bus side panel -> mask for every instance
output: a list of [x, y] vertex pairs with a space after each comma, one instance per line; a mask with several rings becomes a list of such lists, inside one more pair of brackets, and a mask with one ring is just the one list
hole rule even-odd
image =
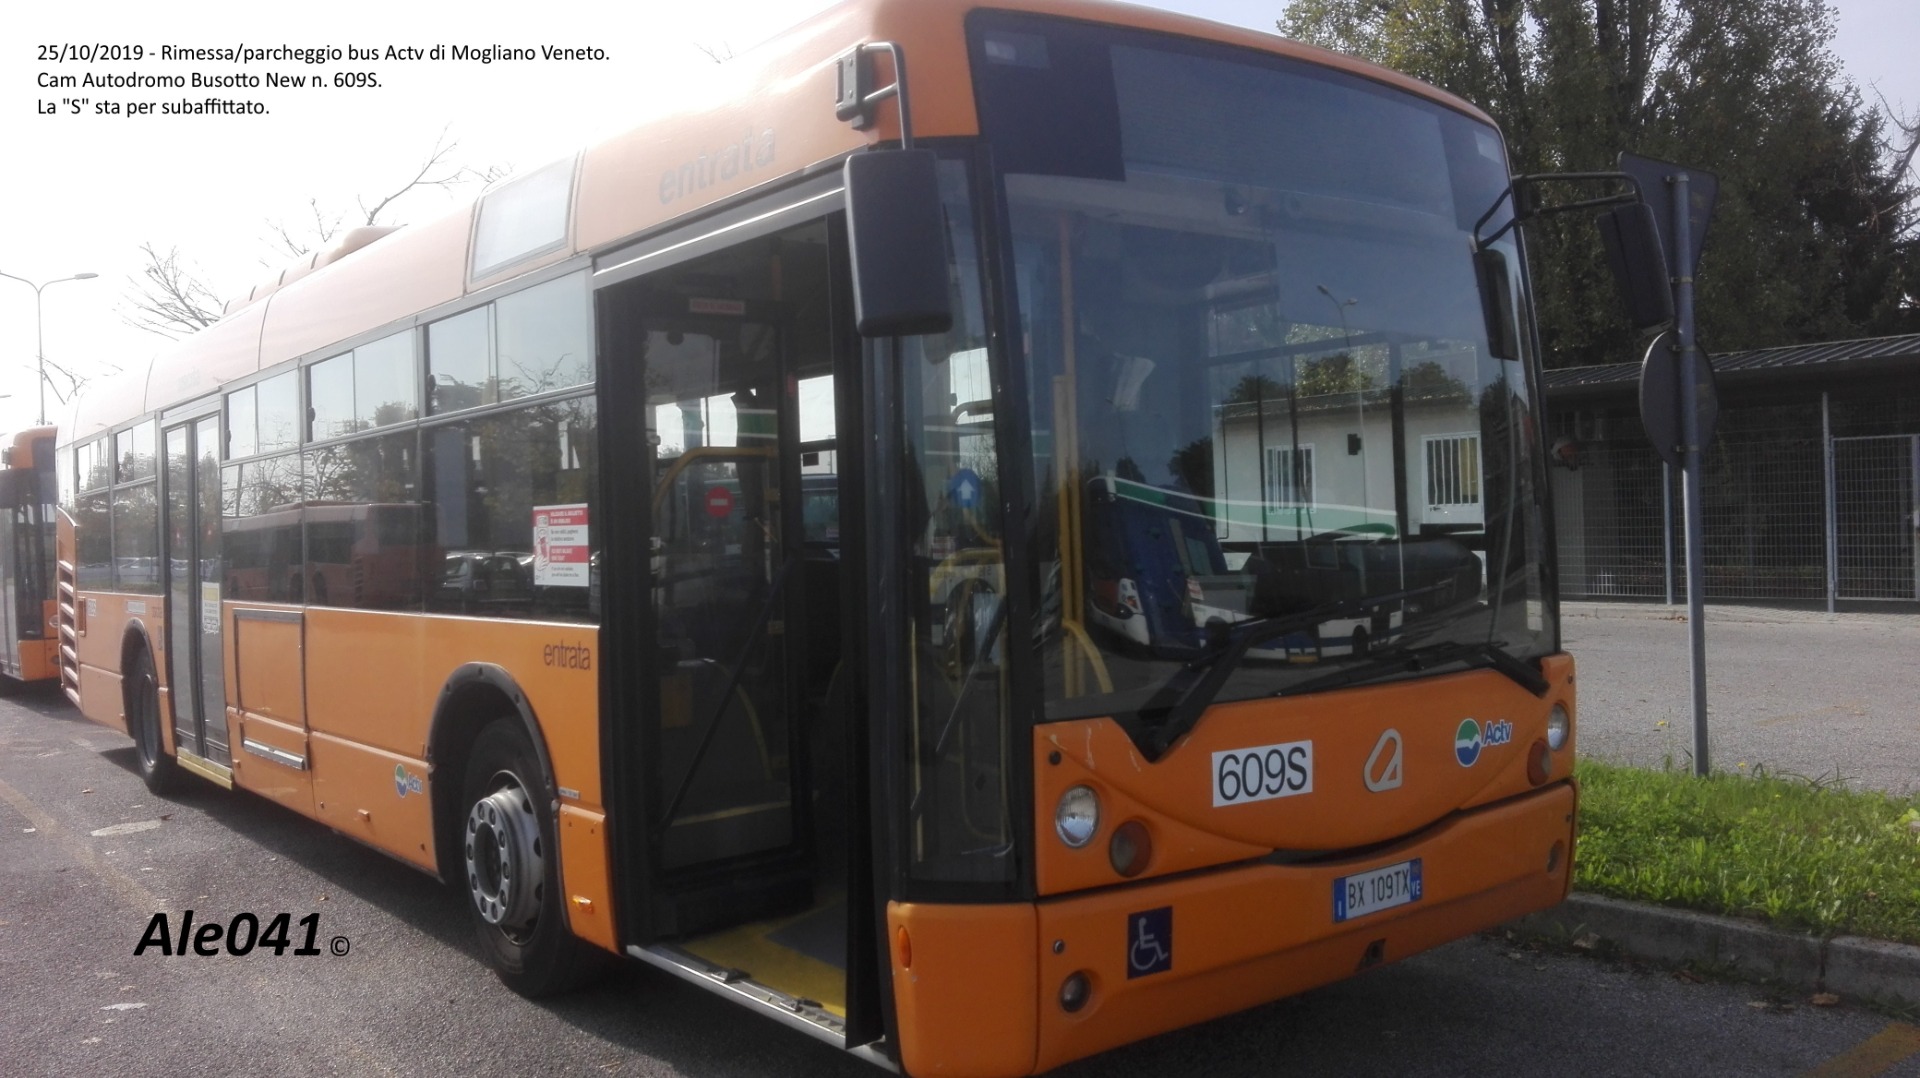
[[888, 906], [888, 923], [903, 1071], [913, 1075], [1004, 1076], [1032, 1073], [1038, 1045], [1037, 916], [1033, 905], [938, 905], [892, 902]]
[[[228, 606], [224, 633], [226, 704], [224, 714], [228, 727], [228, 744], [233, 746], [234, 783], [309, 816], [315, 815], [311, 749], [305, 726], [304, 626], [301, 620], [289, 620], [285, 612], [273, 611], [265, 617], [251, 608]], [[304, 769], [272, 754], [284, 753], [309, 760]]]
[[424, 758], [429, 725], [441, 688], [457, 668], [472, 663], [496, 665], [509, 674], [536, 715], [563, 801], [592, 809], [600, 808], [598, 731], [597, 630], [594, 626], [309, 608], [306, 648], [310, 729], [395, 754]]
[[[123, 645], [128, 631], [136, 622], [160, 626], [162, 598], [155, 596], [97, 593], [79, 596], [78, 603], [85, 610], [77, 640], [82, 713], [90, 720], [127, 733], [121, 686], [123, 672], [121, 668]], [[157, 673], [165, 670], [164, 653], [159, 650], [161, 642], [148, 634]]]
[[569, 917], [577, 935], [609, 949], [615, 949], [605, 822], [599, 802], [597, 630], [594, 626], [312, 608], [306, 609], [306, 683], [316, 815], [331, 826], [425, 867], [435, 868], [425, 759], [429, 728], [441, 688], [456, 669], [471, 663], [491, 664], [507, 672], [535, 714], [560, 796], [561, 867]]
[[[422, 657], [421, 668], [430, 693], [436, 694], [458, 667], [470, 663], [492, 664], [507, 672], [524, 695], [539, 726], [562, 803], [597, 811], [604, 807], [601, 792], [598, 663], [601, 659], [597, 625], [437, 616]], [[429, 696], [426, 711], [431, 712], [433, 699]]]
[[561, 855], [562, 885], [570, 925], [575, 935], [617, 954], [619, 950], [614, 929], [605, 815], [562, 804], [559, 831]]
[[427, 766], [424, 760], [380, 750], [315, 731], [310, 739], [313, 794], [316, 818], [343, 833], [430, 871], [435, 871], [431, 804], [426, 785]]
[[316, 737], [321, 734], [393, 754], [424, 759], [433, 703], [421, 667], [428, 620], [417, 614], [382, 613], [320, 607], [306, 608], [305, 667], [307, 687], [307, 724]]
[[56, 636], [40, 640], [23, 640], [19, 642], [20, 681], [31, 682], [50, 679], [58, 676], [58, 640]]

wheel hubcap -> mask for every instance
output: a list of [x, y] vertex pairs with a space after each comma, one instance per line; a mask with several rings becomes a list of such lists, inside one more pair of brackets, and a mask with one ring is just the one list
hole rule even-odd
[[466, 824], [464, 845], [467, 876], [472, 902], [484, 921], [508, 931], [527, 929], [535, 920], [541, 904], [544, 875], [544, 859], [537, 816], [526, 790], [510, 775], [503, 775], [504, 785], [473, 805]]

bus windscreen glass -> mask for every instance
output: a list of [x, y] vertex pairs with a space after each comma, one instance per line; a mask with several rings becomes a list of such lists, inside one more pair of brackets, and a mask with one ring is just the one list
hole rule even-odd
[[[1030, 547], [1049, 561], [1041, 577], [1047, 719], [1165, 712], [1183, 675], [1225, 657], [1232, 674], [1210, 690], [1215, 701], [1245, 699], [1472, 663], [1518, 670], [1487, 651], [1526, 658], [1555, 648], [1540, 569], [1544, 538], [1528, 364], [1492, 357], [1472, 259], [1474, 225], [1506, 187], [1505, 151], [1494, 128], [1436, 102], [1352, 75], [1237, 50], [1030, 18], [978, 16], [971, 25], [983, 127], [1002, 170], [1011, 227], [1012, 282], [1030, 379], [1036, 505]], [[1509, 267], [1521, 265], [1511, 237], [1502, 241]]]

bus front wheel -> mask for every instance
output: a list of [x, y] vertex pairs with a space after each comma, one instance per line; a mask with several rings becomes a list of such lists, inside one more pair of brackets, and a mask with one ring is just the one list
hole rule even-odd
[[485, 960], [512, 991], [532, 999], [574, 988], [598, 969], [594, 951], [570, 932], [562, 908], [556, 828], [547, 785], [527, 734], [514, 719], [500, 718], [487, 725], [476, 740], [466, 768], [462, 803], [467, 809], [462, 823], [461, 846], [469, 909]]
[[161, 728], [162, 716], [159, 700], [157, 676], [151, 655], [142, 648], [130, 669], [127, 705], [128, 732], [135, 740], [141, 777], [151, 793], [162, 797], [177, 791], [181, 784], [181, 772], [176, 760], [165, 752]]

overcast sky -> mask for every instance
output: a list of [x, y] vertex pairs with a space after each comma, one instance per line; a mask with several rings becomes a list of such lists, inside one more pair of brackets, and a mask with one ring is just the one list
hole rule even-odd
[[[45, 353], [49, 361], [94, 373], [144, 360], [167, 342], [122, 324], [128, 277], [141, 269], [140, 244], [177, 248], [225, 293], [242, 292], [286, 263], [262, 243], [270, 219], [301, 226], [311, 196], [332, 212], [353, 214], [355, 196], [377, 196], [405, 179], [445, 127], [459, 143], [458, 160], [476, 166], [508, 164], [521, 172], [622, 127], [712, 63], [697, 46], [744, 48], [826, 4], [823, 0], [707, 0], [703, 3], [613, 5], [565, 0], [513, 5], [335, 0], [323, 5], [96, 0], [87, 4], [14, 5], [0, 59], [0, 142], [9, 151], [0, 222], [0, 271], [36, 282], [91, 271], [99, 279], [56, 283], [44, 291]], [[473, 45], [597, 45], [611, 54], [607, 63], [536, 64], [403, 62], [251, 65], [155, 63], [160, 46], [227, 47], [241, 44], [302, 46]], [[1908, 112], [1920, 111], [1920, 26], [1910, 0], [1835, 0], [1841, 19], [1835, 49], [1864, 92], [1871, 85]], [[372, 70], [381, 88], [313, 91], [116, 91], [40, 88], [41, 74], [269, 71], [309, 75]], [[0, 278], [0, 395], [0, 433], [30, 425], [36, 412], [34, 296], [29, 286]], [[163, 100], [228, 95], [266, 99], [272, 115], [188, 117], [37, 114], [38, 104], [67, 98]], [[1153, 5], [1270, 31], [1285, 0], [1149, 0]], [[132, 64], [43, 63], [41, 49], [63, 45], [143, 45], [149, 59]], [[389, 220], [426, 219], [452, 200], [427, 192], [410, 197]], [[64, 410], [48, 395], [49, 419], [57, 422]], [[610, 24], [607, 12], [631, 13]]]

